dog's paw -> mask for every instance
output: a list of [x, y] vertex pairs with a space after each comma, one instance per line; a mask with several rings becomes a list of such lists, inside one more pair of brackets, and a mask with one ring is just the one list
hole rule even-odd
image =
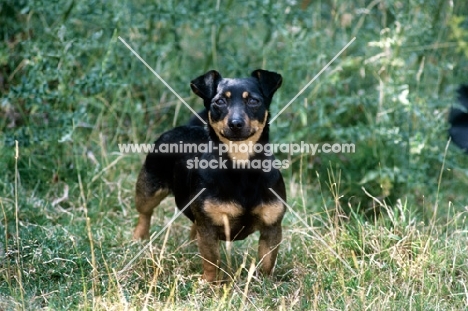
[[149, 239], [149, 231], [145, 228], [141, 228], [141, 226], [137, 226], [134, 231], [133, 234], [133, 240], [145, 240]]

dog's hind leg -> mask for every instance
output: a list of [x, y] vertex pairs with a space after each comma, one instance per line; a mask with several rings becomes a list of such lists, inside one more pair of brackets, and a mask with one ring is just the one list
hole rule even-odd
[[154, 179], [154, 177], [147, 170], [144, 165], [139, 174], [136, 185], [136, 194], [135, 198], [136, 208], [139, 213], [139, 219], [133, 234], [133, 239], [149, 239], [149, 229], [154, 208], [158, 206], [163, 199], [170, 193], [170, 190], [161, 183]]

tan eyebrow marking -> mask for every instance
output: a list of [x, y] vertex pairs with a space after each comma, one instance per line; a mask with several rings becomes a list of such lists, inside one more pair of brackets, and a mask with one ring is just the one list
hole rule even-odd
[[228, 98], [232, 97], [231, 96], [231, 92], [230, 91], [226, 91], [228, 92], [225, 92], [225, 96]]
[[248, 97], [249, 95], [250, 94], [246, 91], [245, 90], [242, 94], [242, 96], [244, 99]]

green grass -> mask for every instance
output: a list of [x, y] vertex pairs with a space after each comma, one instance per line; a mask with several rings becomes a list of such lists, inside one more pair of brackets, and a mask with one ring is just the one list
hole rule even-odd
[[[353, 1], [222, 1], [217, 2], [189, 1], [5, 1], [0, 2], [0, 183], [1, 236], [0, 241], [0, 309], [100, 310], [141, 309], [190, 310], [194, 309], [233, 310], [462, 310], [468, 303], [467, 207], [468, 163], [466, 155], [448, 143], [446, 118], [459, 84], [467, 82], [468, 6], [462, 1]], [[119, 154], [118, 143], [149, 143], [174, 125], [182, 125], [192, 114], [117, 38], [122, 37], [197, 111], [203, 104], [190, 92], [189, 81], [208, 70], [217, 69], [226, 77], [245, 76], [258, 67], [282, 73], [284, 81], [271, 106], [273, 116], [355, 36], [356, 40], [271, 126], [272, 142], [356, 143], [354, 154], [278, 155], [279, 159], [289, 159], [292, 165], [283, 171], [287, 186], [289, 210], [284, 221], [284, 235], [274, 276], [266, 279], [253, 273], [258, 235], [222, 248], [226, 285], [214, 287], [200, 281], [201, 262], [196, 245], [189, 240], [190, 222], [181, 216], [138, 257], [145, 243], [130, 240], [137, 216], [133, 204], [133, 189], [144, 154]], [[175, 202], [169, 197], [156, 211], [151, 232], [159, 232], [175, 213]]]

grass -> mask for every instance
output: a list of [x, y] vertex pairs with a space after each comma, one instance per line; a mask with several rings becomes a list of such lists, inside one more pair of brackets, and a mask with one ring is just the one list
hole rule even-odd
[[[7, 0], [0, 3], [0, 127], [2, 134], [0, 141], [0, 207], [2, 218], [0, 245], [0, 309], [101, 310], [127, 309], [356, 310], [461, 310], [468, 304], [468, 253], [466, 213], [467, 156], [447, 142], [446, 116], [459, 84], [466, 83], [467, 4], [434, 0], [421, 4], [415, 1], [296, 1], [277, 2], [231, 1], [212, 3], [197, 1], [133, 1], [129, 2], [73, 1], [41, 2]], [[214, 287], [200, 281], [201, 262], [196, 245], [189, 240], [190, 222], [181, 216], [140, 255], [136, 256], [147, 244], [130, 240], [136, 219], [133, 203], [133, 189], [144, 154], [119, 154], [118, 143], [149, 143], [168, 128], [182, 124], [192, 115], [117, 38], [121, 35], [194, 109], [201, 109], [201, 102], [189, 92], [188, 81], [214, 67], [227, 77], [242, 76], [259, 67], [280, 72], [285, 80], [270, 109], [274, 115], [304, 86], [355, 36], [356, 40], [271, 126], [272, 142], [356, 143], [355, 154], [277, 155], [292, 162], [283, 172], [287, 186], [289, 209], [284, 221], [284, 235], [274, 276], [267, 278], [255, 275], [257, 235], [222, 249], [226, 284]], [[152, 232], [159, 232], [176, 212], [173, 199], [168, 197], [156, 211]]]

